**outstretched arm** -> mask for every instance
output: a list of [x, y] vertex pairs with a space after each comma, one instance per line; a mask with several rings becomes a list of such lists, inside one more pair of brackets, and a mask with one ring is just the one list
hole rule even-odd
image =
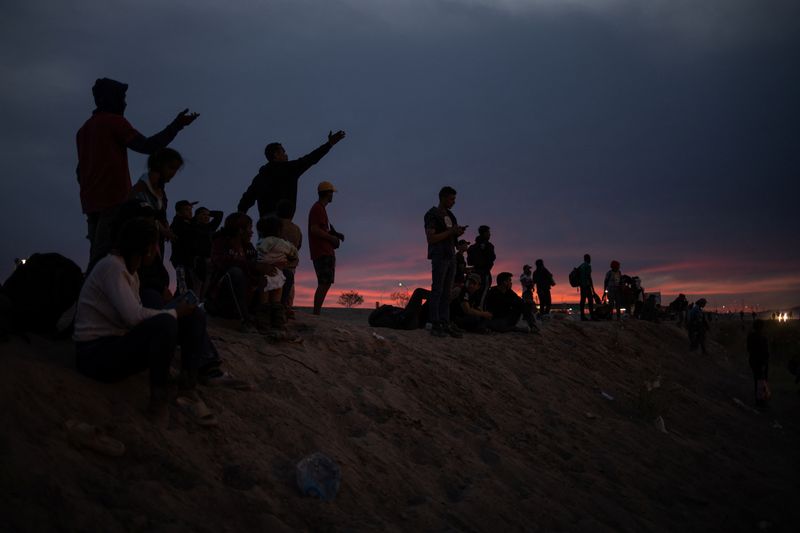
[[149, 137], [139, 134], [129, 141], [127, 145], [130, 149], [143, 154], [151, 154], [158, 150], [167, 146], [184, 127], [190, 124], [199, 117], [199, 113], [189, 113], [189, 109], [184, 109], [164, 130]]
[[329, 152], [331, 148], [345, 137], [345, 132], [340, 130], [335, 133], [329, 132], [327, 142], [308, 154], [296, 160], [290, 162], [294, 167], [295, 172], [299, 175], [318, 162]]

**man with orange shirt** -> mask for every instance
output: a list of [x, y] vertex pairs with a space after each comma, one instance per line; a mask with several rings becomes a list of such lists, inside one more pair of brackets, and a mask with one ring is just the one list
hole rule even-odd
[[127, 200], [132, 187], [128, 165], [127, 150], [131, 149], [139, 153], [150, 154], [167, 146], [184, 127], [192, 123], [199, 115], [185, 109], [162, 131], [150, 137], [143, 136], [124, 118], [127, 84], [106, 78], [96, 80], [92, 91], [97, 108], [79, 130], [76, 136], [78, 155], [77, 177], [80, 187], [80, 197], [83, 212], [87, 215], [88, 231], [87, 237], [90, 241], [90, 259], [87, 272], [111, 250], [111, 227], [119, 207]]
[[326, 206], [332, 202], [333, 195], [336, 190], [331, 182], [323, 181], [318, 186], [319, 199], [312, 207], [309, 214], [309, 225], [308, 238], [311, 257], [318, 280], [318, 285], [314, 297], [314, 314], [319, 316], [325, 298], [330, 287], [334, 283], [335, 275], [335, 251], [344, 239], [344, 235], [335, 231], [329, 222], [326, 210]]

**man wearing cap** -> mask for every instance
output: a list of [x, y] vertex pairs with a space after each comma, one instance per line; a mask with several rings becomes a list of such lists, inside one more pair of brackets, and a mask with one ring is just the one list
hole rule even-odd
[[288, 200], [291, 204], [291, 214], [289, 218], [293, 218], [296, 210], [297, 196], [297, 186], [300, 176], [325, 156], [333, 146], [345, 137], [345, 131], [339, 131], [335, 133], [329, 132], [327, 142], [308, 154], [298, 159], [289, 161], [287, 153], [280, 143], [274, 142], [267, 145], [264, 152], [268, 164], [262, 166], [241, 198], [237, 208], [239, 212], [246, 213], [256, 202], [260, 217], [275, 215], [277, 211], [277, 205], [282, 200]]
[[98, 260], [105, 256], [111, 249], [111, 225], [118, 209], [127, 199], [132, 188], [127, 157], [127, 148], [147, 155], [167, 146], [184, 127], [192, 123], [199, 115], [185, 109], [162, 131], [150, 137], [143, 136], [124, 118], [127, 84], [106, 78], [97, 79], [92, 89], [96, 107], [91, 116], [78, 131], [76, 137], [78, 156], [77, 177], [79, 184], [82, 209], [87, 216], [88, 232], [87, 237], [90, 241], [90, 259], [87, 273]]
[[175, 216], [170, 226], [173, 236], [171, 243], [171, 253], [170, 260], [176, 271], [177, 291], [180, 295], [189, 290], [197, 291], [199, 287], [194, 270], [195, 247], [197, 238], [195, 226], [193, 219], [193, 206], [199, 202], [191, 202], [187, 200], [181, 200], [175, 203]]
[[318, 281], [318, 286], [315, 292], [313, 314], [319, 315], [327, 293], [335, 278], [335, 250], [344, 239], [344, 235], [337, 232], [329, 223], [326, 206], [331, 203], [336, 190], [331, 182], [323, 181], [317, 187], [319, 199], [312, 207], [309, 213], [308, 239], [311, 257]]

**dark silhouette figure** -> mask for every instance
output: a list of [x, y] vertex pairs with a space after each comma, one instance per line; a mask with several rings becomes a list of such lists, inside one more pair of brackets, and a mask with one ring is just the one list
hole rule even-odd
[[276, 142], [266, 145], [264, 153], [268, 162], [262, 166], [241, 198], [237, 208], [239, 212], [245, 213], [257, 202], [260, 217], [276, 215], [278, 203], [282, 200], [290, 201], [291, 209], [288, 218], [293, 218], [296, 211], [298, 181], [301, 175], [318, 162], [329, 152], [332, 147], [345, 137], [345, 131], [339, 131], [335, 133], [329, 132], [327, 142], [308, 154], [298, 159], [290, 161], [286, 152], [281, 144]]
[[473, 272], [479, 275], [481, 279], [480, 307], [484, 309], [486, 295], [492, 283], [492, 277], [491, 272], [496, 256], [493, 244], [489, 242], [491, 237], [491, 232], [489, 226], [481, 225], [478, 230], [478, 234], [474, 243], [467, 249], [467, 261], [473, 268]]
[[552, 304], [551, 293], [551, 287], [556, 286], [552, 273], [545, 267], [542, 259], [537, 259], [535, 263], [536, 268], [533, 273], [533, 279], [539, 298], [539, 311], [540, 315], [545, 316], [550, 314]]
[[76, 172], [79, 185], [82, 210], [87, 215], [88, 237], [90, 244], [90, 258], [87, 272], [112, 249], [111, 228], [120, 206], [128, 199], [132, 188], [127, 156], [128, 149], [145, 154], [151, 154], [167, 146], [184, 127], [192, 123], [199, 115], [185, 109], [162, 131], [150, 137], [144, 137], [125, 118], [127, 84], [106, 78], [97, 79], [92, 89], [96, 107], [91, 116], [78, 131], [76, 137], [78, 156]]
[[700, 298], [695, 303], [688, 311], [688, 332], [690, 344], [690, 350], [695, 350], [699, 346], [703, 354], [706, 354], [705, 340], [706, 332], [708, 329], [708, 324], [704, 309], [707, 303], [706, 298]]
[[314, 297], [313, 314], [319, 315], [326, 296], [335, 279], [335, 268], [336, 264], [335, 251], [344, 239], [344, 235], [335, 231], [328, 218], [326, 206], [333, 202], [334, 194], [336, 190], [332, 183], [325, 181], [318, 184], [318, 200], [312, 207], [309, 214], [308, 231], [308, 239], [310, 252], [318, 282]]
[[489, 324], [489, 328], [497, 332], [504, 332], [515, 331], [520, 318], [524, 318], [529, 331], [539, 332], [530, 309], [516, 293], [511, 289], [513, 275], [508, 272], [501, 272], [497, 278], [497, 285], [489, 290], [486, 297], [486, 310], [491, 313], [492, 319]]
[[[755, 320], [753, 324], [753, 329], [747, 339], [747, 348], [749, 356], [749, 364], [753, 373], [754, 385], [754, 398], [756, 406], [761, 407], [765, 407], [768, 399], [767, 394], [768, 387], [766, 384], [768, 380], [769, 350], [768, 341], [763, 333], [764, 323], [762, 320]], [[760, 381], [764, 382], [761, 386], [763, 390], [759, 390]]]
[[584, 313], [585, 305], [588, 299], [589, 313], [591, 319], [595, 321], [594, 312], [594, 301], [595, 295], [591, 273], [591, 258], [590, 254], [585, 254], [583, 263], [578, 267], [579, 275], [580, 299], [580, 317], [581, 321], [588, 321]]
[[428, 249], [427, 257], [431, 261], [432, 275], [431, 293], [428, 300], [430, 320], [432, 324], [431, 334], [440, 337], [450, 336], [458, 338], [462, 336], [458, 331], [450, 327], [450, 295], [455, 275], [456, 266], [455, 251], [458, 238], [465, 232], [467, 226], [459, 226], [456, 218], [450, 209], [455, 205], [457, 192], [452, 187], [446, 186], [439, 191], [439, 201], [438, 205], [429, 209], [424, 216], [424, 224]]

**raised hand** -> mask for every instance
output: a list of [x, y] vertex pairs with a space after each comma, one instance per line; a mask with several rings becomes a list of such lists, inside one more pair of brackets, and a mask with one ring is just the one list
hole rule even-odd
[[189, 125], [196, 120], [199, 116], [199, 114], [195, 112], [190, 113], [188, 108], [180, 112], [176, 117], [175, 121], [180, 127], [184, 127]]
[[328, 143], [332, 146], [336, 144], [346, 136], [345, 131], [340, 130], [335, 133], [329, 130], [328, 139]]

